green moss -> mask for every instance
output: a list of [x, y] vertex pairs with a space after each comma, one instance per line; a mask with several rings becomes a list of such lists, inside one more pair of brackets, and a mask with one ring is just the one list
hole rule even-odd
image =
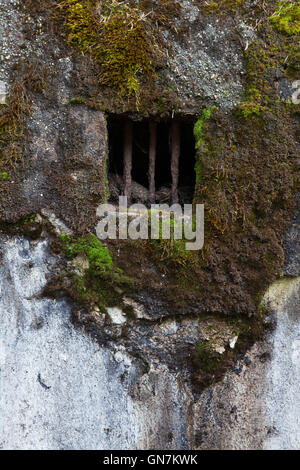
[[299, 72], [300, 70], [300, 46], [299, 44], [295, 46], [295, 49], [291, 51], [288, 57], [287, 64], [289, 73], [290, 72]]
[[200, 160], [198, 160], [195, 165], [196, 179], [196, 184], [199, 183], [203, 183], [203, 177], [202, 179], [203, 169], [203, 162]]
[[111, 256], [107, 247], [103, 246], [100, 240], [95, 235], [91, 234], [86, 235], [85, 237], [79, 238], [74, 241], [67, 235], [63, 234], [61, 237], [66, 255], [71, 258], [73, 258], [77, 255], [85, 255], [89, 262], [89, 270], [95, 275], [100, 276], [105, 279], [106, 278], [112, 281], [123, 282], [124, 278], [121, 271], [115, 267]]
[[7, 181], [9, 178], [9, 174], [6, 172], [2, 172], [1, 175], [2, 180]]
[[88, 0], [65, 0], [58, 3], [63, 15], [69, 42], [80, 50], [91, 54], [95, 61], [101, 64], [100, 84], [118, 88], [123, 93], [139, 98], [140, 86], [139, 77], [153, 75], [154, 70], [152, 64], [153, 50], [147, 29], [147, 18], [137, 9], [118, 1], [111, 2], [107, 1], [102, 2], [100, 12], [94, 3]]
[[75, 105], [85, 104], [86, 103], [86, 99], [83, 97], [73, 97], [72, 99], [71, 97], [70, 104]]
[[243, 116], [247, 119], [256, 116], [261, 116], [263, 112], [271, 107], [276, 99], [274, 86], [272, 88], [272, 73], [276, 67], [277, 61], [280, 54], [275, 37], [270, 34], [267, 45], [265, 41], [259, 40], [251, 45], [246, 52], [247, 69], [246, 78], [246, 93], [245, 98], [240, 107]]
[[198, 358], [200, 362], [201, 366], [201, 369], [207, 373], [213, 374], [219, 367], [220, 363], [222, 359], [222, 356], [210, 347], [209, 343], [201, 343], [198, 348]]
[[217, 2], [212, 0], [208, 0], [202, 8], [206, 11], [210, 13], [220, 12], [225, 10], [230, 12], [234, 12], [245, 5], [245, 0], [218, 0]]
[[277, 106], [280, 100], [276, 80], [276, 76], [277, 70], [282, 70], [282, 74], [291, 75], [298, 70], [300, 66], [299, 57], [299, 45], [295, 43], [294, 38], [285, 35], [280, 37], [272, 28], [268, 27], [261, 29], [259, 38], [251, 44], [245, 53], [246, 63], [245, 87], [246, 89], [245, 97], [240, 107], [243, 117], [247, 119], [254, 117], [263, 116], [267, 113], [273, 113]]
[[72, 276], [74, 290], [76, 291], [77, 299], [82, 302], [87, 302], [98, 305], [101, 310], [105, 312], [105, 307], [111, 305], [121, 302], [121, 297], [118, 291], [118, 287], [129, 288], [132, 284], [132, 280], [124, 275], [122, 271], [115, 266], [109, 251], [107, 247], [103, 246], [101, 242], [95, 235], [91, 234], [73, 240], [70, 236], [63, 234], [61, 237], [62, 245], [65, 253], [68, 258], [73, 259], [78, 255], [83, 255], [87, 258], [89, 266], [81, 276], [77, 274]]
[[187, 251], [185, 247], [187, 241], [183, 240], [175, 240], [172, 236], [170, 240], [154, 240], [151, 242], [152, 250], [152, 256], [157, 259], [160, 263], [179, 269], [178, 273], [181, 278], [188, 276], [188, 271], [195, 262], [196, 264], [198, 257], [198, 252], [191, 251]]
[[271, 16], [270, 20], [276, 29], [282, 33], [289, 35], [296, 35], [300, 33], [300, 6], [299, 2], [289, 1], [284, 0], [278, 3], [277, 11]]
[[[246, 93], [240, 108], [241, 113], [244, 118], [248, 120], [252, 118], [258, 121], [257, 117], [262, 118], [268, 113], [273, 113], [280, 99], [278, 92], [278, 84], [276, 79], [277, 71], [281, 69], [282, 73], [288, 76], [292, 76], [296, 74], [300, 67], [299, 54], [299, 43], [292, 35], [299, 34], [300, 16], [299, 17], [300, 8], [299, 3], [283, 1], [279, 1], [276, 12], [269, 18], [272, 8], [271, 4], [261, 18], [261, 23], [257, 29], [257, 39], [247, 46], [245, 52], [246, 65], [245, 84]], [[277, 30], [286, 34], [278, 35]]]
[[151, 48], [143, 22], [139, 20], [139, 16], [137, 12], [133, 11], [127, 17], [122, 13], [118, 13], [114, 14], [106, 26], [103, 37], [103, 41], [99, 52], [103, 65], [103, 72], [101, 81], [103, 84], [117, 86], [126, 88], [129, 94], [139, 95], [139, 85], [138, 76], [141, 74], [151, 75], [153, 68], [151, 62]]
[[216, 106], [213, 106], [209, 109], [204, 109], [201, 116], [196, 123], [194, 127], [194, 134], [196, 141], [195, 147], [198, 149], [202, 146], [203, 143], [204, 133], [203, 127], [205, 123], [208, 119], [210, 119], [212, 111], [216, 109]]
[[247, 96], [242, 104], [241, 105], [240, 109], [241, 107], [242, 114], [245, 119], [251, 118], [254, 116], [261, 116], [263, 111], [264, 111], [268, 108], [262, 105], [262, 97], [258, 90], [254, 88], [253, 88], [249, 90], [248, 91]]
[[[204, 145], [205, 141], [204, 136], [204, 125], [211, 117], [212, 112], [216, 109], [216, 106], [213, 106], [209, 109], [204, 109], [201, 116], [196, 123], [194, 127], [194, 134], [196, 142], [195, 147], [197, 151], [204, 146], [203, 152], [207, 151]], [[204, 182], [202, 177], [204, 166], [204, 159], [202, 155], [202, 158], [197, 160], [195, 165], [196, 179], [196, 185]]]
[[[174, 233], [175, 221], [173, 215], [171, 215], [170, 219], [160, 220], [159, 229], [159, 240], [150, 240], [150, 249], [152, 257], [162, 265], [169, 266], [178, 270], [178, 275], [182, 278], [189, 272], [189, 268], [197, 262], [198, 258], [198, 252], [186, 250], [186, 243], [189, 241], [184, 239], [174, 239]], [[170, 239], [163, 239], [162, 237], [164, 221], [169, 227], [169, 222], [171, 228]], [[149, 209], [149, 223], [150, 224], [152, 211]], [[182, 233], [184, 233], [184, 226], [183, 222], [178, 222], [182, 224]], [[150, 225], [149, 225], [149, 229], [151, 230]], [[195, 227], [193, 227], [194, 231]]]

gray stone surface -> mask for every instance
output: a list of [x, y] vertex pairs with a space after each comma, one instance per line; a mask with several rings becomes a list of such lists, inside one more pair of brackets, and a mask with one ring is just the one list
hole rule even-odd
[[270, 288], [268, 295], [272, 307], [276, 312], [277, 326], [271, 341], [273, 350], [271, 363], [266, 376], [266, 395], [265, 406], [267, 413], [267, 420], [271, 430], [264, 444], [264, 449], [275, 450], [300, 449], [300, 397], [299, 393], [300, 381], [300, 276], [298, 278], [280, 281]]
[[[226, 375], [222, 383], [208, 388], [195, 400], [188, 384], [180, 372], [171, 371], [160, 361], [148, 359], [148, 370], [119, 342], [100, 346], [82, 330], [75, 329], [70, 320], [70, 306], [67, 300], [52, 300], [40, 296], [49, 275], [56, 264], [55, 258], [49, 254], [47, 238], [34, 242], [20, 237], [1, 237], [0, 293], [0, 446], [4, 449], [182, 449], [190, 448], [211, 449], [297, 449], [300, 445], [299, 387], [300, 333], [300, 278], [284, 279], [271, 287], [265, 298], [272, 310], [277, 326], [266, 341], [256, 344]], [[163, 324], [160, 329], [167, 343], [180, 329], [180, 325], [174, 321]]]
[[0, 104], [6, 104], [7, 100], [7, 83], [5, 81], [1, 80], [0, 83]]
[[0, 46], [0, 80], [7, 81], [9, 80], [11, 72], [11, 66], [19, 60], [24, 52], [21, 51], [21, 47], [23, 47], [25, 42], [21, 26], [21, 16], [18, 10], [19, 0], [0, 0], [0, 35], [1, 39]]
[[39, 93], [32, 93], [30, 97], [32, 101], [31, 110], [26, 125], [23, 162], [17, 169], [23, 173], [15, 175], [10, 169], [10, 179], [6, 182], [7, 194], [5, 204], [0, 203], [0, 215], [2, 219], [15, 221], [26, 214], [43, 210], [54, 211], [57, 217], [64, 219], [71, 226], [83, 227], [83, 221], [94, 225], [96, 207], [103, 199], [106, 189], [106, 177], [107, 137], [106, 122], [103, 113], [81, 105], [73, 106], [69, 103], [73, 97], [72, 78], [74, 64], [63, 41], [56, 38], [46, 24], [45, 19], [32, 18], [22, 2], [15, 0], [0, 0], [0, 59], [0, 100], [7, 100], [11, 87], [15, 80], [22, 80], [22, 72], [16, 69], [16, 64], [27, 64], [33, 71], [33, 79], [44, 70], [46, 91]]
[[109, 449], [186, 448], [187, 444], [185, 417], [185, 397], [178, 387], [176, 376], [169, 373], [166, 367], [154, 364], [148, 372], [142, 372], [138, 361], [127, 354], [123, 347], [109, 348], [101, 347], [81, 331], [75, 329], [70, 322], [70, 307], [66, 300], [56, 301], [39, 297], [50, 270], [55, 264], [55, 259], [48, 252], [46, 240], [33, 243], [21, 238], [1, 239], [0, 298], [0, 448], [5, 449]]
[[295, 276], [300, 275], [300, 194], [298, 194], [297, 199], [297, 213], [292, 221], [286, 236], [285, 243], [285, 259], [284, 274], [288, 276]]
[[262, 449], [285, 450], [291, 449], [296, 450], [300, 448], [300, 414], [299, 397], [300, 375], [300, 278], [284, 279], [273, 284], [265, 296], [265, 302], [271, 306], [273, 320], [276, 325], [274, 332], [270, 333], [266, 341], [258, 343], [249, 350], [246, 356], [236, 363], [232, 371], [226, 374], [223, 382], [207, 389], [193, 407], [193, 418], [191, 426], [191, 432], [194, 436], [194, 447], [200, 449], [221, 449], [244, 450]]
[[232, 32], [233, 22], [229, 19], [220, 23], [216, 16], [208, 15], [201, 15], [197, 6], [191, 1], [184, 1], [181, 18], [176, 25], [177, 29], [184, 28], [185, 33], [178, 38], [169, 31], [165, 31], [165, 39], [170, 46], [168, 78], [178, 93], [182, 102], [182, 107], [187, 112], [196, 112], [197, 108], [203, 106], [203, 101], [208, 106], [213, 104], [224, 111], [232, 109], [240, 102], [244, 91], [242, 83], [244, 68], [243, 48], [240, 42], [233, 38]]

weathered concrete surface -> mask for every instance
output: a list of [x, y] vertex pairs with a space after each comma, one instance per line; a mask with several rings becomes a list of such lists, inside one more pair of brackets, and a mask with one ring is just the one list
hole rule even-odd
[[[197, 316], [180, 320], [171, 318], [159, 323], [149, 322], [138, 304], [135, 326], [128, 331], [127, 339], [122, 338], [119, 326], [103, 321], [103, 331], [111, 340], [101, 347], [83, 332], [74, 328], [70, 320], [70, 304], [65, 300], [58, 301], [42, 298], [40, 294], [55, 263], [47, 248], [47, 241], [31, 242], [21, 238], [4, 238], [1, 243], [0, 282], [0, 445], [5, 449], [117, 449], [178, 449], [191, 448], [212, 449], [299, 448], [299, 318], [299, 279], [274, 284], [268, 294], [277, 328], [266, 341], [255, 345], [244, 357], [239, 359], [222, 383], [209, 388], [199, 397], [193, 396], [189, 386], [190, 376], [181, 358], [189, 359], [189, 351], [217, 326], [216, 321], [204, 325]], [[0, 101], [4, 104], [15, 76], [14, 66], [21, 59], [33, 64], [41, 60], [50, 74], [46, 93], [33, 95], [32, 113], [27, 124], [25, 169], [22, 174], [1, 183], [6, 195], [1, 199], [0, 218], [14, 221], [31, 212], [41, 212], [52, 220], [60, 219], [76, 231], [94, 227], [95, 210], [105, 191], [105, 168], [107, 149], [107, 135], [104, 114], [81, 105], [71, 106], [70, 100], [81, 93], [92, 96], [94, 90], [89, 75], [74, 93], [78, 65], [66, 45], [54, 38], [44, 25], [19, 8], [22, 2], [15, 0], [0, 0]], [[206, 106], [217, 104], [220, 111], [226, 113], [238, 104], [243, 94], [242, 80], [244, 71], [243, 50], [256, 33], [248, 26], [241, 24], [241, 42], [231, 36], [233, 19], [227, 18], [222, 23], [210, 16], [204, 18], [190, 0], [183, 2], [182, 18], [177, 26], [184, 29], [184, 41], [166, 31], [166, 38], [170, 44], [169, 68], [162, 72], [162, 81], [178, 93], [181, 101], [179, 110], [184, 113], [198, 113]], [[285, 275], [292, 276], [299, 275], [299, 219], [295, 218], [286, 239], [286, 258]], [[215, 347], [221, 352], [233, 338], [230, 330], [225, 334], [220, 324], [221, 342], [217, 334]], [[161, 307], [149, 298], [157, 319], [162, 316]]]
[[178, 37], [170, 31], [165, 32], [166, 41], [170, 46], [169, 57], [168, 80], [172, 83], [181, 101], [181, 107], [186, 112], [198, 112], [199, 107], [203, 106], [203, 102], [208, 106], [214, 104], [220, 109], [227, 111], [234, 108], [241, 100], [244, 90], [242, 82], [244, 71], [244, 60], [242, 44], [231, 34], [234, 26], [233, 20], [229, 18], [221, 22], [213, 15], [203, 15], [193, 1], [181, 1], [182, 7], [181, 16], [176, 25], [178, 30], [183, 29], [184, 33]]
[[232, 371], [228, 372], [222, 382], [205, 390], [193, 407], [193, 418], [191, 426], [191, 433], [193, 434], [192, 443], [193, 448], [205, 450], [222, 450], [229, 449], [234, 450], [261, 449], [269, 430], [264, 418], [265, 414], [263, 407], [265, 395], [265, 378], [268, 365], [267, 361], [270, 353], [270, 346], [266, 344], [258, 344], [243, 358], [236, 363]]
[[207, 389], [193, 407], [194, 416], [191, 427], [194, 438], [193, 447], [201, 449], [222, 449], [245, 450], [254, 449], [295, 450], [300, 448], [300, 405], [299, 401], [300, 371], [300, 277], [292, 279], [284, 279], [271, 286], [265, 297], [265, 301], [270, 305], [276, 328], [269, 336], [266, 341], [256, 344], [235, 366], [225, 377], [223, 382]]
[[[2, 237], [1, 244], [0, 288], [0, 446], [4, 449], [182, 449], [190, 448], [211, 449], [297, 449], [300, 445], [299, 385], [300, 333], [300, 278], [279, 281], [271, 287], [265, 298], [272, 310], [277, 326], [266, 341], [257, 344], [242, 358], [238, 361], [222, 382], [205, 390], [196, 401], [179, 371], [171, 372], [167, 366], [147, 355], [148, 367], [128, 353], [120, 342], [101, 347], [82, 331], [74, 328], [70, 320], [70, 306], [67, 300], [52, 300], [41, 297], [41, 293], [56, 262], [48, 250], [48, 241], [44, 239], [34, 242], [18, 237], [14, 238]], [[170, 339], [178, 329], [175, 323], [162, 326]]]
[[300, 277], [293, 279], [279, 281], [271, 287], [267, 295], [267, 299], [276, 313], [277, 326], [272, 339], [273, 355], [266, 377], [266, 397], [265, 406], [267, 414], [267, 420], [272, 431], [264, 443], [264, 449], [278, 450], [300, 449], [300, 397], [299, 393], [300, 383]]
[[45, 25], [46, 19], [34, 20], [20, 0], [0, 0], [0, 100], [9, 104], [9, 94], [15, 81], [22, 83], [27, 67], [32, 71], [34, 80], [43, 70], [45, 90], [38, 93], [30, 91], [30, 110], [23, 134], [24, 144], [23, 155], [17, 166], [5, 169], [9, 175], [8, 181], [0, 181], [6, 197], [0, 199], [0, 216], [2, 220], [14, 222], [27, 214], [44, 210], [53, 212], [77, 230], [84, 230], [87, 225], [95, 227], [95, 208], [105, 198], [106, 186], [107, 132], [104, 114], [80, 105], [72, 106], [70, 102], [73, 96], [72, 75], [74, 66], [69, 50], [61, 39], [57, 38]]
[[[104, 200], [107, 193], [106, 182], [107, 132], [104, 114], [83, 105], [71, 104], [72, 98], [80, 96], [94, 96], [96, 92], [95, 79], [88, 57], [76, 57], [60, 37], [54, 34], [47, 18], [33, 16], [31, 8], [19, 0], [0, 0], [0, 33], [1, 37], [0, 54], [0, 102], [8, 100], [11, 87], [18, 75], [16, 65], [21, 62], [35, 70], [37, 65], [46, 72], [44, 92], [33, 93], [31, 111], [24, 135], [24, 148], [23, 165], [19, 165], [17, 174], [11, 169], [7, 170], [10, 177], [6, 182], [1, 182], [6, 194], [5, 206], [0, 199], [0, 217], [4, 220], [16, 222], [22, 216], [45, 209], [52, 211], [78, 232], [95, 226], [95, 208]], [[166, 65], [161, 77], [161, 89], [174, 89], [180, 102], [179, 107], [183, 113], [200, 113], [205, 105], [217, 104], [220, 110], [227, 111], [235, 107], [243, 95], [242, 79], [244, 68], [243, 50], [238, 40], [232, 38], [232, 19], [220, 25], [214, 16], [203, 17], [192, 1], [184, 1], [181, 15], [177, 27], [184, 29], [184, 39], [165, 30], [166, 41], [171, 47]]]
[[[286, 256], [285, 261], [284, 274], [288, 276], [295, 276], [300, 275], [300, 194], [298, 194], [297, 199], [298, 210], [294, 218], [291, 223], [290, 227], [287, 233], [285, 241], [285, 252]], [[300, 149], [300, 143], [299, 146]]]
[[10, 78], [11, 66], [19, 60], [22, 54], [21, 49], [24, 45], [24, 38], [21, 26], [21, 16], [17, 8], [19, 4], [19, 0], [0, 0], [0, 9], [1, 13], [0, 18], [0, 34], [1, 38], [0, 49], [0, 80], [8, 83]]
[[108, 349], [100, 346], [82, 332], [75, 329], [70, 322], [70, 307], [66, 300], [56, 301], [38, 297], [46, 282], [47, 275], [55, 263], [47, 249], [47, 241], [31, 242], [21, 238], [1, 240], [0, 292], [0, 449], [110, 449], [187, 448], [184, 397], [177, 384], [176, 376], [169, 373], [166, 367], [155, 365], [145, 372], [138, 361], [128, 355], [123, 348]]

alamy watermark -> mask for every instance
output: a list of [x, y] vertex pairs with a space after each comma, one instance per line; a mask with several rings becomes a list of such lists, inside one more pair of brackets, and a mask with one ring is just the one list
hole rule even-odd
[[166, 240], [185, 240], [185, 250], [202, 250], [204, 243], [204, 204], [198, 204], [194, 206], [191, 204], [184, 204], [183, 208], [178, 203], [171, 206], [167, 204], [152, 204], [150, 210], [142, 204], [134, 204], [128, 207], [127, 201], [127, 197], [121, 196], [119, 199], [119, 207], [109, 204], [101, 204], [97, 209], [97, 217], [99, 220], [96, 230], [97, 235], [100, 240], [112, 239], [151, 240], [161, 239]]

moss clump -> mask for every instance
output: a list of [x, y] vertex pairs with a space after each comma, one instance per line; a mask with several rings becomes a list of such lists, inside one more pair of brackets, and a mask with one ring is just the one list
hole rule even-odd
[[213, 106], [209, 109], [204, 109], [201, 116], [196, 123], [194, 127], [194, 134], [196, 141], [195, 148], [198, 149], [202, 146], [204, 137], [204, 129], [203, 129], [205, 122], [209, 119], [210, 119], [212, 111], [216, 110], [216, 106]]
[[296, 35], [300, 33], [300, 6], [299, 2], [289, 1], [284, 0], [278, 3], [277, 11], [271, 16], [270, 20], [276, 29], [282, 33], [289, 35]]
[[[139, 92], [139, 82], [138, 78], [140, 74], [149, 75], [153, 74], [153, 68], [151, 62], [151, 47], [142, 22], [139, 18], [138, 14], [134, 12], [130, 14], [130, 19], [119, 13], [116, 13], [105, 27], [101, 49], [101, 55], [103, 58], [103, 72], [101, 80], [102, 84], [124, 87], [128, 93], [138, 96]], [[132, 21], [132, 27], [130, 27], [130, 21]]]
[[122, 270], [115, 266], [109, 251], [107, 247], [103, 246], [99, 239], [94, 234], [88, 234], [85, 236], [74, 240], [69, 236], [64, 233], [61, 237], [62, 245], [65, 253], [68, 258], [73, 259], [78, 255], [85, 256], [88, 262], [88, 266], [82, 275], [73, 274], [72, 279], [76, 299], [82, 302], [86, 302], [97, 305], [104, 312], [106, 307], [115, 305], [121, 302], [121, 297], [115, 289], [119, 287], [128, 288], [132, 285], [132, 281], [129, 277], [124, 276]]
[[192, 251], [187, 251], [185, 247], [186, 241], [184, 240], [175, 240], [172, 236], [170, 240], [153, 240], [151, 243], [152, 253], [152, 257], [162, 264], [179, 269], [180, 274], [183, 278], [183, 276], [188, 273], [184, 270], [190, 268], [197, 260], [199, 254]]
[[234, 13], [239, 9], [240, 9], [245, 6], [246, 0], [218, 0], [217, 2], [212, 0], [208, 0], [210, 1], [204, 2], [206, 4], [202, 6], [202, 8], [205, 12], [212, 13], [216, 13], [223, 12], [225, 11], [230, 13]]
[[267, 109], [266, 107], [262, 105], [262, 101], [263, 101], [261, 93], [256, 89], [254, 88], [250, 88], [247, 93], [247, 96], [241, 106], [241, 108], [242, 114], [245, 119], [251, 118], [254, 116], [261, 116], [263, 111]]
[[300, 69], [300, 46], [299, 44], [296, 48], [291, 51], [289, 56], [287, 60], [288, 72], [291, 73], [295, 73], [296, 71], [296, 77], [299, 73]]
[[246, 91], [245, 98], [240, 107], [243, 117], [247, 119], [254, 117], [262, 116], [275, 110], [279, 103], [278, 84], [276, 79], [278, 71], [281, 69], [283, 74], [288, 75], [299, 68], [299, 47], [294, 45], [294, 38], [285, 35], [280, 37], [268, 24], [259, 28], [260, 37], [254, 42], [249, 47], [245, 53], [245, 57], [247, 62], [245, 84]]
[[199, 393], [202, 390], [214, 383], [220, 380], [223, 376], [230, 362], [227, 357], [226, 353], [222, 355], [213, 349], [209, 342], [202, 342], [198, 347], [192, 354], [192, 362], [193, 370], [192, 381], [195, 391]]
[[7, 181], [9, 178], [9, 176], [7, 172], [2, 172], [1, 175], [1, 177], [3, 181]]
[[88, 0], [65, 0], [58, 3], [63, 15], [69, 42], [84, 52], [90, 53], [95, 60], [101, 64], [100, 84], [118, 88], [123, 93], [139, 97], [139, 77], [153, 75], [153, 49], [148, 32], [148, 18], [137, 9], [118, 1], [107, 1], [101, 2], [99, 10], [94, 3]]
[[[164, 220], [163, 217], [159, 222], [159, 239], [150, 241], [149, 246], [152, 258], [161, 265], [169, 266], [178, 270], [178, 274], [184, 277], [185, 273], [185, 269], [193, 265], [198, 260], [198, 252], [186, 250], [186, 244], [189, 240], [174, 238], [175, 229], [179, 228], [183, 236], [184, 232], [184, 224], [182, 220], [177, 221], [173, 214], [172, 214]], [[163, 235], [164, 223], [168, 229], [168, 227], [170, 222], [170, 239], [164, 239]], [[149, 229], [151, 232], [151, 215], [152, 211], [150, 209], [149, 214]]]
[[[23, 132], [24, 123], [30, 111], [31, 103], [28, 97], [24, 83], [21, 81], [16, 83], [12, 86], [8, 100], [8, 106], [6, 106], [1, 110], [0, 117], [0, 169], [13, 168], [15, 169], [18, 162], [21, 158], [23, 149], [21, 140]], [[2, 175], [6, 173], [6, 171], [2, 171]]]
[[71, 97], [70, 104], [75, 105], [79, 105], [84, 104], [86, 103], [86, 99], [83, 97], [73, 97], [72, 99]]
[[211, 373], [213, 374], [218, 368], [221, 361], [221, 355], [214, 350], [214, 349], [210, 347], [210, 345], [205, 343], [201, 343], [198, 348], [198, 358], [201, 363], [201, 369], [207, 373]]
[[42, 92], [46, 85], [46, 72], [40, 65], [36, 65], [20, 62], [16, 68], [16, 80], [12, 85], [9, 93], [8, 104], [3, 106], [0, 110], [0, 170], [3, 170], [2, 175], [7, 173], [7, 169], [16, 169], [18, 163], [22, 160], [23, 150], [23, 140], [25, 125], [27, 119], [31, 111], [32, 101], [32, 92]]
[[[211, 117], [212, 112], [217, 108], [214, 106], [209, 109], [204, 109], [201, 116], [194, 126], [194, 134], [196, 142], [195, 146], [196, 150], [198, 150], [203, 146], [204, 142], [204, 128], [205, 122], [209, 120]], [[196, 183], [201, 183], [203, 182], [202, 177], [204, 162], [203, 164], [203, 159], [199, 159], [196, 163], [195, 165], [196, 179]], [[205, 149], [202, 150], [205, 151]]]
[[250, 118], [260, 116], [274, 104], [276, 100], [276, 91], [272, 83], [272, 76], [280, 58], [280, 46], [274, 35], [270, 33], [265, 40], [258, 40], [250, 46], [245, 55], [247, 63], [246, 86], [246, 93], [245, 98], [240, 107], [243, 117], [247, 119]]
[[66, 254], [68, 257], [73, 258], [77, 255], [81, 254], [86, 256], [89, 262], [89, 268], [93, 274], [102, 276], [103, 278], [107, 278], [111, 280], [115, 280], [119, 281], [121, 279], [120, 275], [120, 271], [114, 268], [113, 262], [110, 254], [108, 248], [103, 246], [99, 239], [94, 234], [89, 234], [82, 238], [78, 238], [76, 241], [72, 242], [70, 237], [64, 234], [61, 237]]
[[[258, 38], [246, 49], [245, 53], [246, 63], [245, 88], [246, 90], [245, 97], [240, 107], [240, 111], [245, 119], [260, 118], [271, 112], [276, 108], [279, 98], [276, 80], [277, 73], [280, 69], [287, 75], [291, 75], [296, 74], [299, 66], [299, 48], [298, 44], [292, 36], [299, 33], [299, 17], [300, 8], [299, 3], [280, 1], [276, 11], [271, 17], [272, 6], [270, 5], [265, 13], [261, 13], [261, 23], [257, 29]], [[278, 35], [275, 29], [287, 34]]]

